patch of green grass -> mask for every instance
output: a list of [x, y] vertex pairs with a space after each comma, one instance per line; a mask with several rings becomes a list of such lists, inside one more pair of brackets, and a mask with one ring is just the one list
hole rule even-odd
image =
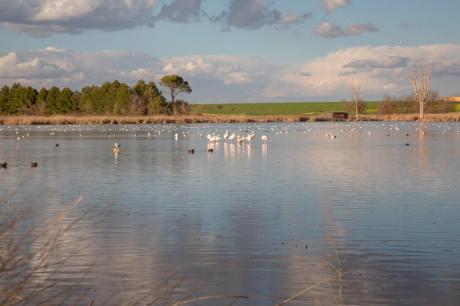
[[[278, 102], [276, 103], [249, 103], [215, 104], [196, 104], [192, 105], [192, 114], [232, 115], [250, 115], [254, 116], [261, 115], [292, 115], [317, 114], [325, 112], [344, 111], [344, 102]], [[372, 114], [377, 113], [377, 102], [367, 102], [367, 113]]]
[[460, 112], [460, 103], [454, 103], [454, 111], [456, 112]]

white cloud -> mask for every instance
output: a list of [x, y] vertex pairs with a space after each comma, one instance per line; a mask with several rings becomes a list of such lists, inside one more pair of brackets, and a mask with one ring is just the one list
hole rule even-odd
[[341, 7], [348, 5], [351, 3], [351, 0], [323, 0], [323, 4], [326, 11], [326, 12], [330, 13], [336, 10]]
[[443, 95], [458, 94], [458, 84], [460, 76], [460, 45], [454, 44], [447, 44], [443, 45], [425, 45], [416, 47], [390, 46], [365, 46], [342, 49], [308, 61], [294, 69], [287, 69], [281, 72], [277, 80], [265, 89], [266, 97], [284, 97], [289, 96], [324, 99], [339, 99], [348, 97], [350, 84], [355, 81], [361, 83], [364, 95], [368, 98], [379, 98], [386, 94], [396, 95], [401, 94], [407, 94], [411, 92], [409, 81], [410, 71], [415, 67], [420, 67], [428, 63], [432, 66], [433, 76], [433, 88], [439, 90]]
[[165, 59], [164, 62], [163, 72], [167, 73], [180, 74], [191, 77], [210, 78], [219, 80], [225, 84], [237, 84], [250, 83], [263, 77], [264, 70], [263, 66], [268, 64], [261, 59], [253, 57], [229, 56], [222, 55], [224, 56], [188, 56]]

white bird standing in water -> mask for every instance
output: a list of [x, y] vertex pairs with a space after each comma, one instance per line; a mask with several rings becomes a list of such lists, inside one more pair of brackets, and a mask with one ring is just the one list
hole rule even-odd
[[120, 151], [120, 147], [121, 147], [118, 143], [114, 143], [113, 153], [114, 152], [116, 154], [118, 154]]
[[178, 138], [178, 133], [175, 133], [175, 139], [177, 142]]
[[216, 136], [215, 134], [213, 137], [212, 135], [209, 139], [208, 137], [209, 143], [216, 143], [220, 141], [220, 137], [218, 135]]
[[264, 135], [262, 135], [261, 138], [262, 141], [266, 143], [268, 140], [268, 136]]
[[232, 133], [229, 137], [228, 139], [231, 141], [235, 139], [236, 138], [236, 134], [234, 133]]
[[225, 141], [226, 140], [229, 138], [229, 132], [227, 129], [223, 137]]

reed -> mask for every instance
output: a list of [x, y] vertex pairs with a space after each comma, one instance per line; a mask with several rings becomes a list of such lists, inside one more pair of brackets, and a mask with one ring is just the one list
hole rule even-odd
[[[151, 116], [88, 116], [60, 115], [58, 116], [0, 116], [0, 125], [89, 125], [112, 124], [178, 124], [201, 123], [249, 123], [292, 122], [321, 121], [331, 121], [331, 117], [320, 115], [280, 115], [260, 116], [238, 115], [185, 115], [169, 116], [165, 115]], [[419, 114], [389, 114], [381, 115], [377, 114], [369, 115], [359, 115], [359, 121], [419, 121]], [[425, 114], [424, 122], [441, 122], [460, 121], [460, 113], [455, 112], [449, 113]]]
[[[419, 114], [387, 114], [385, 115], [360, 115], [360, 120], [367, 121], [419, 121]], [[460, 121], [460, 113], [453, 112], [449, 113], [445, 113], [425, 114], [423, 121], [428, 122], [456, 122]]]
[[305, 116], [290, 115], [268, 116], [227, 115], [185, 115], [171, 116], [158, 116], [8, 116], [0, 117], [0, 125], [65, 125], [70, 124], [83, 125], [106, 124], [165, 124], [210, 123], [240, 123], [263, 122], [290, 122], [307, 121], [310, 119]]

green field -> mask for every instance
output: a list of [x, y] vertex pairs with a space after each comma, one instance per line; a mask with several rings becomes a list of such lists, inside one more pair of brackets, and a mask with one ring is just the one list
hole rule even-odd
[[[227, 115], [292, 115], [317, 114], [325, 112], [340, 111], [344, 111], [344, 102], [339, 102], [280, 102], [276, 103], [259, 103], [217, 104], [192, 104], [192, 114]], [[377, 102], [367, 102], [367, 113], [371, 114], [377, 112]]]

